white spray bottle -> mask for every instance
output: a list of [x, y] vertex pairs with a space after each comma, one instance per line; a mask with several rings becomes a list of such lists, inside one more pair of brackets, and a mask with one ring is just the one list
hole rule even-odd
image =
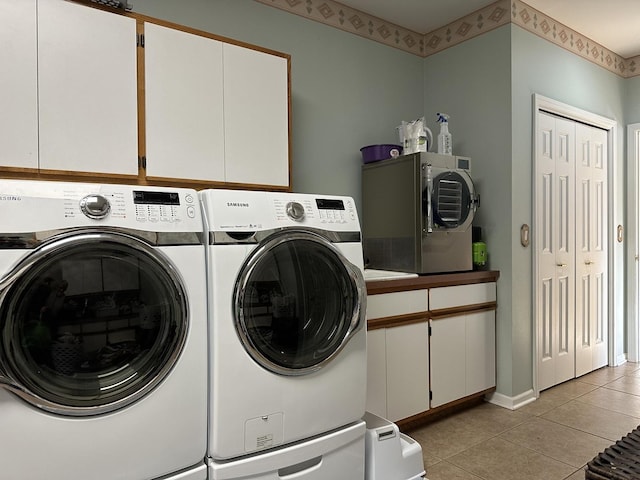
[[438, 136], [438, 153], [443, 154], [452, 155], [452, 136], [448, 129], [448, 125], [449, 115], [442, 113], [437, 113], [438, 121], [440, 124], [440, 132]]

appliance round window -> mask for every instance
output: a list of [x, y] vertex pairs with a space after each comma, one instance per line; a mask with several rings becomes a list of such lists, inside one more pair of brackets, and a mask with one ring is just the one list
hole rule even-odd
[[[460, 227], [468, 221], [469, 217], [473, 212], [472, 207], [472, 199], [469, 187], [464, 177], [457, 172], [447, 171], [436, 176], [433, 182], [433, 188], [431, 198], [431, 203], [433, 210], [434, 222], [439, 226], [450, 229]], [[427, 203], [427, 198], [422, 198], [425, 203]], [[425, 191], [424, 196], [429, 194]]]
[[2, 345], [0, 359], [13, 391], [36, 406], [55, 413], [79, 416], [105, 413], [132, 403], [158, 385], [171, 369], [182, 349], [186, 338], [188, 318], [185, 293], [178, 273], [165, 256], [136, 238], [120, 233], [88, 232], [57, 237], [36, 249], [2, 282], [7, 286], [0, 291], [0, 328]]
[[236, 282], [235, 295], [235, 324], [240, 338], [251, 357], [264, 368], [283, 375], [301, 375], [316, 371], [333, 358], [364, 323], [364, 281], [360, 270], [349, 262], [330, 242], [316, 234], [290, 231], [274, 235], [259, 246], [247, 260]]

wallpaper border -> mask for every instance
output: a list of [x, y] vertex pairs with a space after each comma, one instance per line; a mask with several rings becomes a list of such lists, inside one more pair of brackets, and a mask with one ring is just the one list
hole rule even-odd
[[499, 0], [485, 7], [424, 35], [394, 24], [385, 20], [348, 7], [334, 0], [254, 0], [260, 3], [274, 7], [422, 57], [427, 57], [504, 25], [512, 23], [573, 53], [625, 78], [640, 75], [640, 56], [625, 59], [594, 41], [537, 10], [520, 0]]

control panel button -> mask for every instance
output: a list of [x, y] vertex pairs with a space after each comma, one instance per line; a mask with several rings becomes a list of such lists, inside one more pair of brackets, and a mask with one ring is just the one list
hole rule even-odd
[[111, 208], [109, 200], [101, 194], [91, 194], [84, 197], [80, 200], [80, 208], [83, 214], [89, 218], [94, 219], [101, 219], [107, 216]]
[[195, 208], [192, 206], [188, 206], [187, 209], [187, 216], [190, 218], [195, 218]]
[[286, 213], [288, 217], [295, 221], [302, 221], [305, 215], [305, 211], [303, 205], [298, 202], [288, 202], [285, 207]]
[[193, 195], [189, 194], [188, 193], [185, 197], [185, 202], [188, 203], [193, 203], [194, 201], [194, 199]]

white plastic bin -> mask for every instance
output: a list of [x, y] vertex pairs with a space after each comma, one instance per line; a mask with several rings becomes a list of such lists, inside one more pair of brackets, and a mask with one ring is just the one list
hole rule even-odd
[[407, 435], [400, 433], [397, 425], [368, 411], [363, 418], [366, 424], [365, 449], [365, 480], [419, 480], [424, 479], [426, 474], [420, 444]]

